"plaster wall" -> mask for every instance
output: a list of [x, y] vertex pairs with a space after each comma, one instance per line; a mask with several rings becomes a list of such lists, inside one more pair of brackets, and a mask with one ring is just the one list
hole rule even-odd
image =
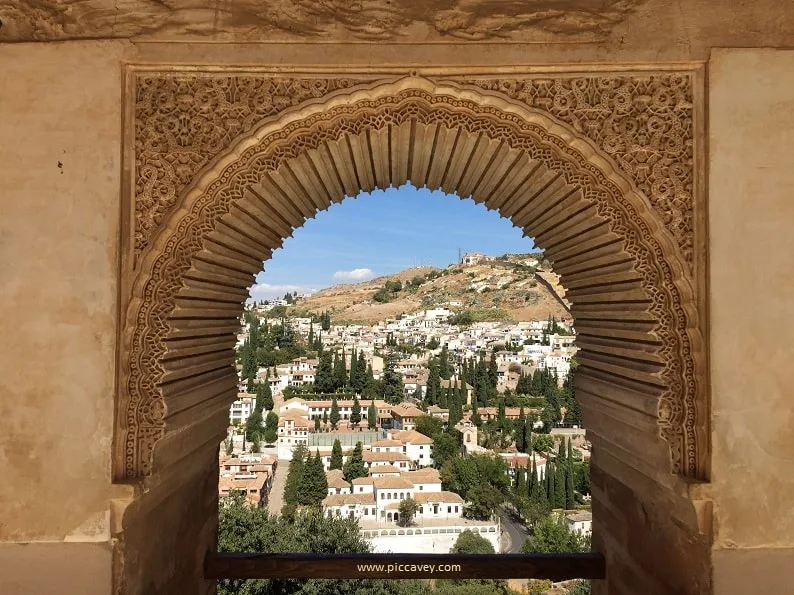
[[710, 182], [709, 197], [711, 313], [713, 453], [712, 461], [716, 548], [794, 547], [794, 407], [790, 388], [794, 385], [794, 368], [791, 363], [794, 323], [790, 310], [794, 299], [794, 235], [791, 228], [794, 217], [794, 157], [794, 51], [760, 50], [717, 50], [710, 64]]
[[0, 46], [0, 328], [4, 331], [0, 360], [0, 512], [0, 593], [100, 593], [110, 589], [111, 563], [109, 501], [113, 494], [110, 478], [110, 449], [113, 427], [120, 173], [121, 58], [126, 42]]
[[794, 234], [790, 233], [794, 215], [794, 158], [794, 51], [770, 50], [716, 50], [710, 63], [710, 186], [709, 190], [712, 408], [712, 484], [710, 489], [714, 510], [713, 574], [715, 594], [778, 593], [790, 591], [790, 569], [794, 563], [794, 401], [791, 394], [794, 378], [791, 360], [794, 326], [790, 308], [794, 300]]

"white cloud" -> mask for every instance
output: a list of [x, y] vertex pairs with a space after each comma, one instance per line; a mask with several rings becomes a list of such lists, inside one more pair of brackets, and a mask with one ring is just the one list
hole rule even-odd
[[336, 271], [333, 275], [334, 280], [346, 281], [361, 281], [369, 279], [375, 276], [372, 270], [368, 268], [360, 268], [347, 271]]
[[263, 283], [259, 283], [252, 286], [249, 291], [250, 295], [249, 301], [257, 301], [283, 297], [285, 293], [299, 292], [299, 294], [304, 293], [314, 293], [316, 289], [293, 285], [284, 285]]

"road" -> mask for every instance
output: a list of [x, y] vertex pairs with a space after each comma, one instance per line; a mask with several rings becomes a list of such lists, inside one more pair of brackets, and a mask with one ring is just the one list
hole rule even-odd
[[283, 504], [283, 497], [290, 461], [288, 460], [278, 460], [277, 466], [268, 500], [268, 509], [270, 514], [276, 514], [280, 515]]
[[503, 529], [509, 537], [510, 543], [510, 547], [501, 553], [521, 553], [521, 548], [527, 537], [528, 533], [524, 526], [520, 523], [510, 510], [506, 509], [502, 509], [500, 516]]

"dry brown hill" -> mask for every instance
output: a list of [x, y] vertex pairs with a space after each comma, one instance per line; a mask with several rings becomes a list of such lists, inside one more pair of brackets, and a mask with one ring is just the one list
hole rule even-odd
[[[541, 270], [542, 280], [537, 277], [535, 268], [526, 265], [527, 255], [506, 255], [489, 261], [470, 266], [452, 265], [442, 270], [431, 267], [411, 268], [392, 275], [380, 277], [363, 283], [336, 285], [315, 293], [311, 298], [300, 300], [295, 308], [312, 312], [328, 310], [336, 321], [372, 323], [428, 308], [445, 307], [458, 312], [470, 309], [478, 320], [499, 319], [521, 321], [547, 318], [550, 314], [560, 319], [571, 319], [559, 296], [563, 294], [552, 273]], [[404, 287], [383, 304], [374, 299], [375, 293], [390, 281], [400, 281]]]

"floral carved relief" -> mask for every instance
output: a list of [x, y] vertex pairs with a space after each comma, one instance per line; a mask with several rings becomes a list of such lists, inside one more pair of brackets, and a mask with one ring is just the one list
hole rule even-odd
[[667, 228], [676, 240], [685, 259], [691, 266], [693, 253], [693, 193], [694, 151], [692, 79], [690, 72], [641, 76], [594, 76], [577, 78], [473, 79], [464, 82], [489, 90], [500, 92], [529, 106], [548, 112], [594, 142], [608, 155], [612, 157], [649, 200]]
[[[664, 365], [660, 375], [665, 386], [659, 401], [659, 430], [670, 446], [672, 471], [689, 476], [697, 476], [698, 368], [690, 329], [698, 328], [689, 308], [693, 300], [686, 277], [683, 283], [673, 261], [692, 264], [692, 185], [693, 167], [690, 81], [685, 74], [632, 79], [628, 76], [516, 81], [464, 81], [550, 114], [610, 156], [625, 176], [636, 184], [638, 200], [632, 200], [578, 149], [533, 122], [477, 101], [414, 89], [327, 109], [266, 135], [217, 172], [178, 221], [170, 216], [203, 168], [266, 117], [364, 81], [347, 79], [310, 80], [255, 77], [140, 76], [136, 93], [136, 125], [135, 252], [139, 257], [156, 234], [165, 234], [160, 251], [136, 272], [140, 294], [128, 316], [136, 323], [129, 343], [123, 474], [127, 477], [141, 477], [151, 472], [153, 445], [165, 433], [165, 406], [158, 387], [162, 376], [166, 337], [172, 329], [169, 319], [182, 279], [207, 234], [253, 182], [311, 148], [367, 128], [377, 130], [412, 118], [421, 124], [439, 123], [452, 129], [461, 127], [520, 149], [556, 171], [563, 172], [568, 183], [577, 185], [622, 241], [643, 280]], [[672, 239], [667, 245], [644, 211], [643, 200], [648, 200]]]

